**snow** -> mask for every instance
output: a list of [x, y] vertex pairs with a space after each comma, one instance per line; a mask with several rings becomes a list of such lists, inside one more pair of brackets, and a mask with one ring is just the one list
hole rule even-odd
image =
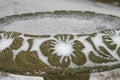
[[11, 44], [13, 40], [11, 39], [3, 39], [1, 40], [0, 41], [0, 51], [6, 48]]
[[32, 46], [31, 51], [37, 51], [39, 54], [38, 55], [41, 60], [46, 64], [50, 66], [50, 64], [48, 62], [48, 58], [44, 56], [41, 52], [39, 48], [39, 45], [41, 45], [43, 41], [47, 40], [48, 39], [34, 39], [33, 48]]
[[[0, 25], [0, 29], [2, 30], [9, 31], [15, 31], [30, 34], [36, 34], [40, 35], [39, 34], [43, 35], [48, 34], [66, 34], [64, 33], [69, 34], [74, 33], [78, 34], [85, 33], [83, 34], [93, 33], [102, 29], [115, 29], [119, 28], [120, 22], [119, 24], [120, 20], [120, 19], [116, 18], [114, 18], [110, 20], [109, 21], [110, 16], [104, 16], [106, 17], [100, 16], [94, 16], [96, 17], [91, 16], [83, 15], [85, 16], [81, 15], [73, 15], [73, 14], [66, 16], [67, 15], [62, 15], [62, 18], [58, 16], [55, 16], [51, 17], [50, 14], [48, 14], [42, 18], [41, 19], [40, 15], [36, 18], [26, 18], [26, 20], [25, 20], [21, 18], [18, 20], [11, 19], [9, 22], [10, 22], [10, 24], [6, 24]], [[58, 28], [59, 26], [59, 30]], [[66, 18], [63, 18], [64, 17]]]
[[27, 76], [23, 76], [10, 74], [9, 75], [0, 77], [0, 80], [19, 80], [17, 79], [22, 80], [43, 80], [43, 78], [41, 77], [37, 77]]
[[[13, 50], [13, 54], [14, 52], [13, 56], [13, 60], [15, 60], [16, 56], [18, 53], [19, 52], [23, 50], [23, 51], [27, 51], [28, 47], [29, 47], [29, 43], [27, 43], [27, 38], [23, 38], [25, 39], [22, 41], [24, 41], [20, 48], [16, 51], [17, 50]], [[23, 36], [22, 34], [21, 38]]]
[[112, 14], [115, 15], [120, 16], [119, 13], [120, 15], [120, 9], [119, 7], [103, 4], [101, 3], [91, 2], [87, 0], [0, 0], [0, 16], [2, 17], [8, 15], [18, 14], [32, 12], [48, 11], [61, 10], [73, 10], [77, 11], [76, 10], [86, 11], [90, 10], [88, 11], [94, 11], [100, 13]]
[[[120, 7], [115, 6], [101, 3], [93, 2], [91, 2], [87, 0], [0, 0], [0, 17], [8, 16], [9, 15], [25, 13], [31, 12], [35, 13], [34, 12], [46, 11], [63, 10], [72, 10], [77, 11], [75, 10], [85, 11], [89, 10], [90, 11], [94, 11], [100, 13], [110, 14], [113, 15], [120, 16]], [[109, 71], [108, 72], [96, 73], [92, 74], [90, 80], [106, 80], [106, 77], [109, 80], [119, 80], [120, 76], [119, 78], [120, 75], [118, 75], [120, 71], [119, 70], [118, 68], [117, 70]], [[9, 76], [5, 77], [1, 77], [0, 80], [19, 80], [17, 79], [22, 80], [44, 80], [40, 77], [34, 77], [22, 76], [9, 74]], [[78, 21], [77, 20], [70, 22], [69, 23], [73, 24], [78, 24], [78, 25], [75, 26], [77, 26], [80, 25], [76, 22]], [[113, 77], [113, 73], [115, 75], [117, 74], [118, 76]], [[11, 28], [17, 24], [16, 22], [15, 25], [11, 25]], [[84, 24], [86, 23], [83, 23], [87, 21], [85, 21], [81, 22]], [[60, 20], [57, 22], [61, 21], [63, 20]], [[65, 24], [68, 24], [68, 21], [67, 23]], [[29, 23], [25, 24], [28, 25], [28, 24]], [[80, 31], [78, 30], [77, 30], [78, 32]], [[23, 30], [22, 27], [21, 29]], [[51, 25], [50, 23], [49, 25]], [[76, 31], [75, 29], [74, 31]], [[54, 20], [53, 21], [54, 23]], [[108, 25], [109, 27], [109, 24]], [[118, 78], [115, 78], [116, 77]]]
[[69, 56], [72, 52], [73, 51], [72, 46], [71, 44], [64, 43], [60, 43], [56, 45], [55, 50], [58, 54], [56, 55], [61, 56]]

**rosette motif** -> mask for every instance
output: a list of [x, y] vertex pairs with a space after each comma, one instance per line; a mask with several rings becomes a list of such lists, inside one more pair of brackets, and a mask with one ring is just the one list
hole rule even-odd
[[84, 53], [81, 51], [84, 49], [84, 45], [78, 40], [74, 40], [74, 36], [73, 35], [65, 34], [66, 35], [62, 34], [64, 35], [57, 35], [53, 37], [55, 38], [47, 40], [42, 43], [40, 47], [40, 49], [43, 55], [47, 57], [48, 57], [48, 61], [52, 66], [65, 68], [68, 67], [71, 63], [75, 63], [74, 64], [79, 66], [84, 64], [86, 62], [86, 58]]
[[4, 34], [3, 35], [1, 31], [0, 36], [0, 66], [2, 66], [8, 68], [12, 67], [13, 65], [13, 50], [16, 50], [20, 48], [22, 44], [23, 40], [23, 38], [19, 37], [21, 34], [22, 33], [12, 32], [7, 32]]

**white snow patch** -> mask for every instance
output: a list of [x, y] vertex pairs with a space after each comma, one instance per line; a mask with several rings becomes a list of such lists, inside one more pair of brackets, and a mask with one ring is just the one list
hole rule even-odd
[[37, 38], [39, 39], [34, 39], [34, 42], [32, 47], [30, 51], [37, 51], [39, 59], [43, 61], [41, 62], [43, 62], [49, 66], [51, 66], [48, 61], [48, 58], [43, 55], [40, 49], [40, 45], [45, 41], [49, 39], [41, 39]]
[[102, 19], [96, 18], [98, 17], [93, 17], [92, 19], [88, 19], [88, 20], [81, 17], [83, 16], [77, 16], [82, 18], [73, 18], [75, 17], [71, 18], [67, 17], [68, 18], [62, 18], [56, 17], [58, 18], [50, 17], [38, 18], [26, 20], [17, 20], [11, 23], [12, 24], [4, 25], [0, 25], [0, 29], [7, 31], [13, 31], [25, 33], [30, 34], [39, 34], [37, 35], [42, 34], [40, 35], [45, 34], [43, 35], [48, 34], [46, 35], [51, 34], [72, 34], [70, 33], [84, 34], [93, 33], [98, 31], [102, 28], [109, 29], [113, 29], [118, 28], [119, 23], [116, 23], [120, 21], [113, 22], [105, 21]]
[[72, 10], [77, 11], [75, 10], [82, 11], [94, 11], [100, 13], [110, 14], [120, 16], [119, 13], [120, 15], [120, 8], [116, 6], [109, 5], [100, 3], [98, 3], [88, 0], [0, 0], [0, 17], [6, 16], [9, 15], [18, 14], [32, 12], [50, 11], [59, 10]]
[[60, 43], [55, 46], [55, 50], [58, 56], [69, 56], [72, 52], [73, 51], [72, 46], [71, 44], [64, 43]]
[[24, 37], [23, 36], [23, 35], [20, 36], [24, 39], [23, 40], [22, 44], [20, 48], [16, 50], [13, 50], [13, 60], [15, 60], [17, 54], [21, 51], [27, 51], [29, 47], [29, 43], [27, 42], [28, 38]]
[[6, 48], [10, 46], [12, 43], [13, 39], [0, 39], [0, 51], [1, 51]]

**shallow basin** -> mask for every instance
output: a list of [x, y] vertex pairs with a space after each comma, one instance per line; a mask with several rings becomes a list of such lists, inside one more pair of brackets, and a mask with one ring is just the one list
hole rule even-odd
[[[75, 79], [73, 77], [76, 76], [76, 80], [80, 78], [81, 77], [85, 79], [83, 80], [88, 80], [89, 76], [90, 73], [110, 70], [120, 68], [120, 18], [115, 16], [95, 13], [86, 11], [87, 12], [75, 11], [56, 11], [54, 12], [44, 12], [32, 13], [17, 15], [7, 16], [3, 18], [0, 18], [0, 70], [6, 72], [17, 74], [33, 76], [41, 76], [46, 77], [45, 80], [64, 80], [71, 80], [67, 78]], [[88, 78], [85, 77], [87, 76]]]

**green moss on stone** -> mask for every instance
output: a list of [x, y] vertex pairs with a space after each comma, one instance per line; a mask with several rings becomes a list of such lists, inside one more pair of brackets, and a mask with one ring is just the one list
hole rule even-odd
[[64, 76], [56, 77], [50, 76], [44, 77], [44, 80], [89, 80], [90, 74], [81, 74], [78, 76], [73, 75], [69, 76]]
[[108, 63], [118, 61], [115, 59], [116, 60], [112, 59], [114, 60], [110, 59], [107, 59], [97, 56], [92, 52], [90, 52], [89, 55], [89, 59], [94, 63]]
[[59, 40], [60, 38], [62, 42], [63, 40], [65, 43], [67, 39], [70, 40], [71, 40], [75, 37], [73, 35], [67, 34], [61, 34], [63, 35], [57, 34], [59, 35], [55, 35], [54, 37]]
[[19, 38], [15, 38], [10, 46], [12, 49], [16, 50], [21, 47], [23, 40], [23, 38], [17, 37]]
[[13, 55], [13, 51], [9, 48], [8, 48], [4, 49], [4, 50], [0, 52], [0, 68], [3, 68], [7, 70], [7, 69], [11, 69], [9, 70], [14, 69], [15, 65], [14, 67]]
[[109, 49], [114, 50], [116, 49], [117, 44], [115, 44], [111, 38], [109, 37], [111, 36], [102, 36], [102, 39], [105, 44], [106, 44]]
[[54, 46], [50, 44], [54, 44], [55, 40], [48, 40], [44, 42], [40, 45], [40, 49], [42, 53], [44, 56], [48, 56], [51, 55], [54, 50], [49, 48], [54, 48]]

